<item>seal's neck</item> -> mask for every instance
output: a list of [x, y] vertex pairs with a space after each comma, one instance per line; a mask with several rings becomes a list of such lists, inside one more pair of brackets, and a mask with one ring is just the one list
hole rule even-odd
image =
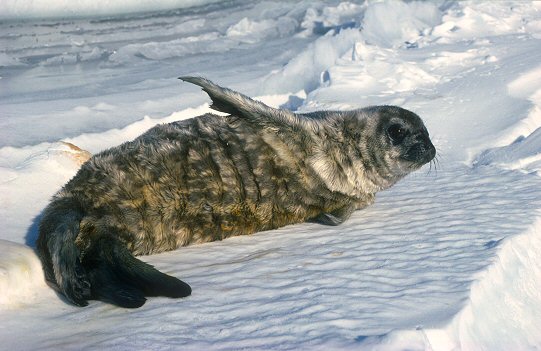
[[329, 190], [358, 198], [381, 190], [381, 185], [375, 182], [365, 174], [364, 169], [363, 161], [360, 156], [356, 141], [351, 136], [344, 133], [343, 116], [337, 116], [336, 120], [328, 120], [320, 125], [323, 126], [311, 135], [313, 141], [311, 151], [308, 157], [307, 163], [319, 177]]

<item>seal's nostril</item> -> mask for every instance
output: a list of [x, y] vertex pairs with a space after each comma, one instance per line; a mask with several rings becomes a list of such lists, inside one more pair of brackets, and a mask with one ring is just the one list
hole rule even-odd
[[404, 159], [408, 161], [424, 164], [430, 162], [435, 156], [436, 152], [435, 148], [432, 143], [428, 140], [427, 142], [423, 141], [420, 141], [411, 146], [407, 151], [402, 157]]

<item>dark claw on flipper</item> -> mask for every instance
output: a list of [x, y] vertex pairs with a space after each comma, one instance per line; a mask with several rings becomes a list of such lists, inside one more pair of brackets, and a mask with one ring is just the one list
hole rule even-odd
[[316, 223], [324, 225], [335, 226], [342, 224], [344, 221], [344, 219], [335, 216], [329, 213], [321, 213], [321, 214], [307, 221], [307, 222], [312, 223]]

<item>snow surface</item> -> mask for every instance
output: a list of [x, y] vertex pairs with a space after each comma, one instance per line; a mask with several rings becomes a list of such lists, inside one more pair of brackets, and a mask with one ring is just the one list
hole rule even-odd
[[[402, 2], [274, 1], [184, 2], [198, 6], [181, 8], [176, 1], [152, 2], [160, 12], [129, 14], [149, 10], [143, 2], [80, 1], [76, 8], [69, 2], [53, 1], [44, 15], [64, 19], [26, 19], [42, 10], [39, 0], [2, 1], [0, 29], [0, 313], [0, 350], [83, 349], [215, 350], [262, 349], [287, 350], [541, 350], [541, 2]], [[200, 74], [270, 104], [304, 112], [323, 109], [349, 109], [375, 104], [398, 104], [422, 115], [438, 150], [438, 169], [424, 168], [378, 196], [376, 203], [337, 228], [303, 224], [186, 248], [142, 259], [192, 284], [193, 295], [183, 300], [152, 298], [139, 310], [123, 310], [96, 301], [81, 309], [67, 304], [44, 284], [39, 262], [32, 250], [40, 213], [51, 196], [73, 175], [88, 156], [83, 149], [93, 153], [131, 139], [156, 124], [193, 117], [209, 111], [206, 97], [196, 88], [175, 79], [182, 74]], [[84, 14], [104, 15], [90, 7], [99, 3], [108, 16], [84, 18]]]
[[219, 2], [219, 0], [113, 0], [79, 0], [75, 1], [65, 0], [3, 0], [0, 4], [0, 19], [7, 20], [15, 20], [37, 18], [66, 18], [91, 17], [121, 15], [142, 13], [152, 11], [179, 9], [194, 7]]

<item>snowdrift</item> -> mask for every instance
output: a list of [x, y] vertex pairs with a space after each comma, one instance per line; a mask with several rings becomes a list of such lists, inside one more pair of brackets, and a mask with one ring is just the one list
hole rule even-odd
[[39, 289], [45, 289], [45, 284], [40, 261], [32, 249], [24, 245], [18, 244], [4, 240], [0, 240], [0, 249], [2, 253], [0, 260], [0, 308], [7, 306], [16, 306], [22, 304], [26, 304], [35, 299]]

